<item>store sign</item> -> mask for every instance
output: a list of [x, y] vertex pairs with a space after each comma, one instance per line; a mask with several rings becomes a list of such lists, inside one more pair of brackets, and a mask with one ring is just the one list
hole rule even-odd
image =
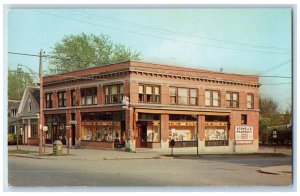
[[77, 121], [75, 120], [70, 120], [69, 123], [71, 125], [76, 125], [77, 123]]
[[246, 141], [253, 140], [253, 127], [251, 126], [236, 126], [235, 129], [235, 140], [240, 141]]

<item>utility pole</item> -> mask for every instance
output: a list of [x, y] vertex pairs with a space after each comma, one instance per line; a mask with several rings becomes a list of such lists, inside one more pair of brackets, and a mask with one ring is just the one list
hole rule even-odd
[[17, 147], [17, 152], [19, 149], [19, 140], [18, 142], [19, 138], [18, 136], [19, 132], [19, 115], [17, 112], [17, 120], [16, 133]]
[[40, 107], [39, 124], [39, 156], [43, 155], [42, 154], [42, 148], [43, 138], [42, 140], [43, 132], [43, 86], [42, 69], [42, 63], [43, 51], [41, 48], [39, 56], [39, 72], [40, 94]]

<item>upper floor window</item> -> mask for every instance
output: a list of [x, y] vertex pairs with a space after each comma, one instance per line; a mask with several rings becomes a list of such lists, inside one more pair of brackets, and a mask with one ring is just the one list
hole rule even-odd
[[28, 101], [28, 112], [30, 113], [32, 110], [32, 102], [30, 98]]
[[12, 110], [11, 111], [12, 117], [16, 117], [17, 115], [17, 111], [18, 110], [14, 109]]
[[214, 90], [205, 90], [205, 106], [210, 106], [219, 107], [220, 105], [220, 91]]
[[176, 87], [171, 87], [169, 88], [170, 104], [174, 104], [191, 105], [197, 105], [197, 89], [182, 88]]
[[104, 87], [105, 101], [105, 103], [117, 103], [122, 102], [124, 90], [123, 89], [123, 84], [116, 84], [118, 85], [114, 85], [106, 86]]
[[139, 102], [156, 103], [160, 103], [160, 88], [159, 86], [151, 85], [139, 85]]
[[76, 91], [75, 90], [71, 90], [71, 106], [76, 106]]
[[46, 108], [52, 108], [53, 106], [53, 94], [51, 93], [46, 93]]
[[66, 92], [58, 92], [58, 106], [61, 107], [66, 107]]
[[235, 108], [239, 107], [239, 93], [235, 92], [226, 92], [226, 106], [229, 107]]
[[96, 105], [97, 103], [97, 89], [95, 86], [94, 88], [90, 88], [84, 89], [81, 90], [81, 105]]
[[247, 108], [252, 109], [254, 108], [254, 94], [250, 93], [248, 93], [247, 96]]

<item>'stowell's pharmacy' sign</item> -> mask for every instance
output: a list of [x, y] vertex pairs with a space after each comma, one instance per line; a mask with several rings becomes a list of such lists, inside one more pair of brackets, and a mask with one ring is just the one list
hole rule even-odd
[[252, 141], [253, 139], [253, 127], [251, 126], [236, 126], [235, 129], [235, 140], [238, 141]]

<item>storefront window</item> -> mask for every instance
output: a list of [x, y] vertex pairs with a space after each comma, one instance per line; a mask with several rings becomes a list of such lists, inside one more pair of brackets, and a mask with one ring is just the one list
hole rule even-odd
[[176, 141], [196, 141], [197, 139], [197, 123], [196, 118], [190, 115], [170, 115], [169, 118], [169, 140], [173, 139]]
[[82, 123], [81, 129], [82, 131], [82, 138], [83, 140], [100, 141], [112, 142], [117, 139], [121, 140], [120, 139], [121, 132], [120, 123], [114, 123], [114, 124], [110, 121], [101, 121], [103, 122], [99, 122], [95, 125], [91, 125], [90, 123]]
[[119, 139], [120, 141], [121, 131], [121, 113], [119, 112], [103, 112], [101, 113], [83, 113], [82, 115], [81, 138], [82, 140], [99, 141], [113, 142], [114, 140]]
[[228, 144], [228, 116], [206, 116], [205, 119], [205, 146], [227, 146]]
[[147, 128], [147, 142], [160, 142], [160, 125], [157, 121], [157, 123], [148, 123]]
[[205, 131], [205, 139], [206, 141], [217, 140], [226, 140], [228, 139], [227, 130], [226, 132], [226, 127], [218, 127], [210, 126], [206, 126]]

